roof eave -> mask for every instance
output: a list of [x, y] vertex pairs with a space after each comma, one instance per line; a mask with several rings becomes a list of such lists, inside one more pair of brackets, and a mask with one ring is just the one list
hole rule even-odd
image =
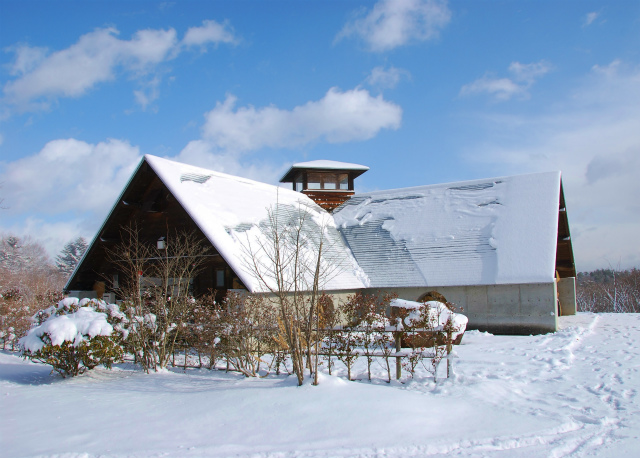
[[340, 172], [353, 174], [352, 175], [353, 178], [357, 178], [369, 169], [357, 169], [341, 168], [343, 169], [335, 168], [324, 168], [304, 167], [300, 167], [292, 166], [282, 177], [280, 180], [281, 183], [289, 183], [294, 181], [296, 173], [294, 172], [302, 170], [312, 170], [315, 172], [324, 172], [333, 173]]
[[69, 291], [69, 287], [82, 264], [89, 253], [99, 238], [107, 223], [116, 209], [118, 205], [123, 198], [132, 181], [146, 161], [146, 156], [143, 156], [138, 165], [135, 169], [113, 205], [96, 234], [87, 248], [65, 285], [63, 289], [64, 293]]

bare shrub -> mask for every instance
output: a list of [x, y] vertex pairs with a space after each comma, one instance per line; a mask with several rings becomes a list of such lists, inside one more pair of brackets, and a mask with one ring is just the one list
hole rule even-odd
[[[367, 360], [367, 372], [368, 380], [371, 380], [371, 369], [375, 352], [389, 355], [392, 351], [390, 345], [394, 340], [391, 334], [386, 332], [386, 328], [391, 324], [387, 314], [387, 308], [390, 302], [396, 296], [387, 294], [370, 295], [359, 292], [349, 297], [344, 309], [346, 322], [353, 326], [357, 326], [358, 334], [355, 343], [359, 343]], [[385, 363], [390, 379], [390, 363], [386, 356]]]
[[215, 301], [215, 292], [199, 299], [198, 299], [189, 313], [188, 323], [184, 338], [188, 346], [194, 349], [197, 352], [201, 368], [203, 366], [202, 357], [204, 356], [207, 362], [207, 368], [211, 369], [215, 368], [216, 363], [221, 357], [218, 345], [222, 331], [220, 323], [222, 312], [221, 305]]
[[363, 336], [358, 327], [362, 321], [363, 303], [363, 295], [359, 293], [350, 296], [340, 309], [342, 325], [341, 330], [334, 335], [337, 358], [347, 367], [347, 376], [348, 380], [352, 380], [352, 367], [360, 356], [359, 349], [362, 344]]
[[276, 309], [262, 296], [229, 292], [226, 297], [221, 311], [219, 324], [221, 328], [220, 341], [216, 346], [221, 356], [225, 358], [233, 369], [238, 371], [248, 377], [255, 377], [259, 375], [262, 365], [267, 363], [262, 359], [267, 353], [272, 354], [276, 351], [278, 328]]
[[316, 349], [316, 353], [319, 357], [320, 351], [325, 352], [325, 358], [329, 375], [331, 375], [333, 365], [332, 358], [335, 352], [337, 342], [336, 340], [337, 334], [334, 328], [338, 324], [339, 314], [334, 304], [333, 299], [330, 295], [323, 293], [318, 300], [318, 306], [319, 326], [318, 330], [320, 334], [318, 339], [320, 343]]

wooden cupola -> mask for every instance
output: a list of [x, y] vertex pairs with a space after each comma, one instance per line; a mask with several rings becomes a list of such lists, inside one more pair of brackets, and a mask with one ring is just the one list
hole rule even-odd
[[369, 167], [356, 164], [325, 160], [315, 160], [317, 161], [304, 162], [295, 164], [285, 173], [279, 182], [286, 183], [292, 183], [294, 190], [304, 193], [327, 211], [332, 211], [351, 197], [354, 193], [354, 179], [367, 171]]

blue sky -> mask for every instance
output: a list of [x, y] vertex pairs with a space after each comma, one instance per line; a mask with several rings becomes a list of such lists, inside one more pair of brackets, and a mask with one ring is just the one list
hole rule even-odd
[[153, 154], [275, 184], [290, 163], [325, 158], [368, 165], [372, 169], [356, 181], [358, 190], [384, 189], [551, 170], [562, 170], [578, 270], [640, 265], [640, 1], [456, 1], [390, 0], [374, 2], [348, 1], [205, 1], [156, 2], [146, 1], [0, 1], [0, 196], [0, 230], [40, 239], [52, 255], [75, 236], [92, 237], [143, 154]]

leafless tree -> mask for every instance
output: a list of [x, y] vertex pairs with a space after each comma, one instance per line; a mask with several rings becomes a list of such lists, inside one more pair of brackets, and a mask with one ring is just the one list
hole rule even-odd
[[640, 312], [640, 270], [635, 268], [627, 270], [611, 269], [599, 270], [587, 273], [581, 273], [578, 276], [576, 296], [578, 311], [596, 312], [631, 313]]
[[314, 207], [301, 202], [296, 205], [277, 204], [268, 209], [266, 220], [260, 223], [259, 231], [246, 231], [244, 239], [241, 239], [245, 253], [245, 266], [255, 277], [263, 290], [270, 293], [269, 297], [276, 307], [281, 321], [287, 346], [292, 360], [293, 370], [297, 377], [299, 386], [304, 381], [305, 358], [309, 371], [316, 374], [314, 383], [317, 383], [318, 358], [312, 358], [313, 348], [318, 349], [319, 325], [318, 301], [327, 282], [334, 277], [343, 269], [342, 264], [334, 255], [337, 235], [330, 232], [330, 216]]
[[107, 253], [107, 257], [122, 273], [123, 279], [121, 288], [125, 298], [125, 309], [129, 322], [128, 344], [145, 370], [156, 370], [166, 367], [174, 352], [177, 339], [184, 330], [189, 310], [194, 307], [194, 300], [190, 290], [191, 282], [203, 266], [208, 248], [193, 234], [176, 232], [167, 237], [165, 248], [158, 248], [155, 243], [146, 242], [140, 239], [139, 232], [134, 225], [122, 229], [123, 242]]

